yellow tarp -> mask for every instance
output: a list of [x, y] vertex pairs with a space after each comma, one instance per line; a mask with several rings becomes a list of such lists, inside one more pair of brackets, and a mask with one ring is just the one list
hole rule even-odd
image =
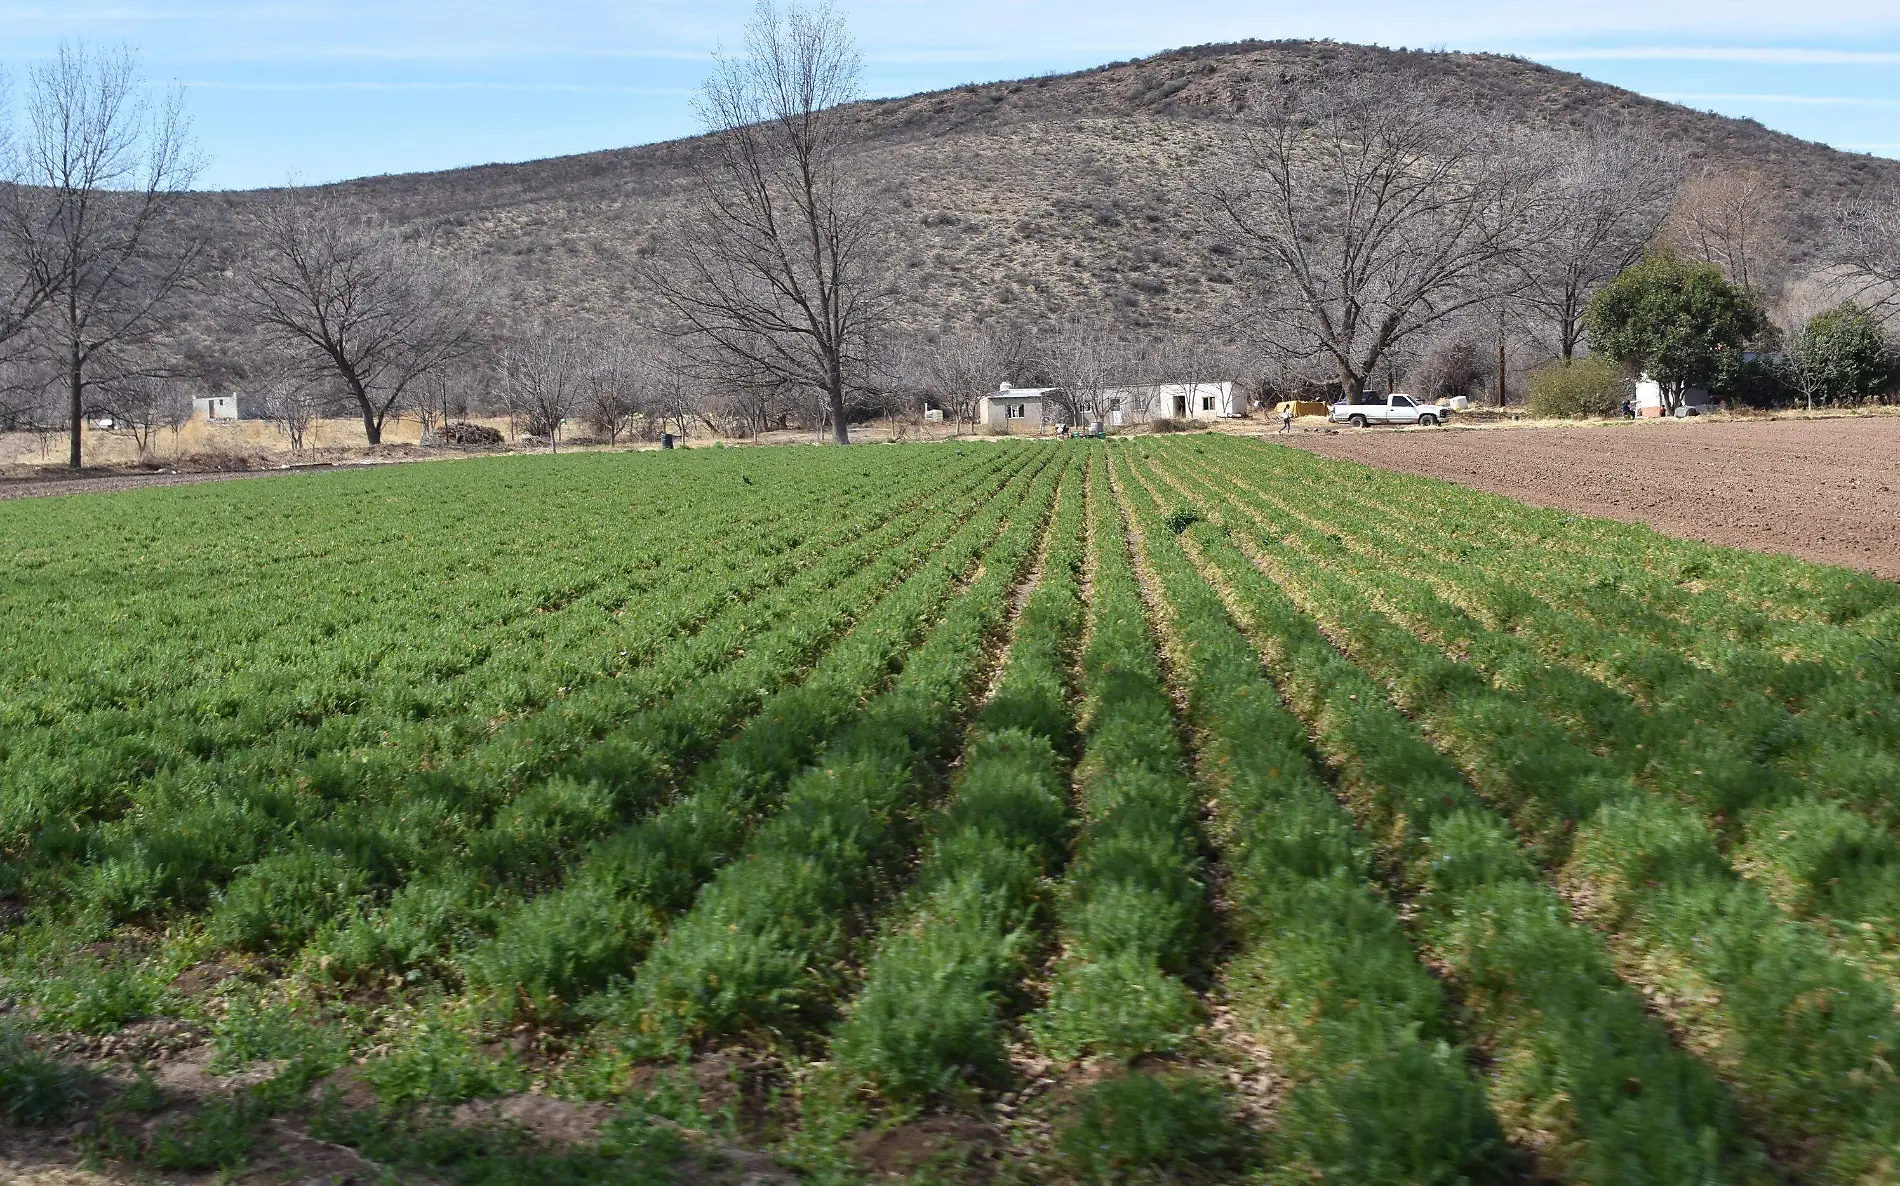
[[1314, 401], [1290, 400], [1281, 402], [1275, 406], [1275, 414], [1290, 410], [1295, 417], [1306, 416], [1326, 416], [1329, 412], [1329, 405], [1323, 402]]

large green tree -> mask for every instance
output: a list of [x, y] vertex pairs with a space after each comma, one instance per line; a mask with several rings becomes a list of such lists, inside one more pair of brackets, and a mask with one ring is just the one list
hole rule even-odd
[[1682, 260], [1668, 253], [1657, 253], [1625, 270], [1594, 295], [1585, 314], [1586, 334], [1593, 349], [1653, 378], [1661, 387], [1667, 409], [1673, 412], [1687, 386], [1705, 386], [1715, 376], [1726, 352], [1737, 352], [1767, 325], [1762, 309], [1746, 291], [1728, 281], [1716, 265]]
[[1851, 302], [1813, 316], [1790, 344], [1788, 374], [1792, 385], [1803, 394], [1811, 411], [1818, 397], [1822, 402], [1863, 399], [1886, 391], [1894, 376], [1894, 353], [1877, 317]]

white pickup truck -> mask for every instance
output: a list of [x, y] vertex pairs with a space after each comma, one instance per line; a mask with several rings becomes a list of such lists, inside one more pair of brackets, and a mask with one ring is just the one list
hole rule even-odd
[[1359, 402], [1341, 401], [1330, 406], [1329, 421], [1363, 428], [1372, 424], [1414, 424], [1432, 428], [1448, 420], [1451, 409], [1419, 401], [1408, 395], [1395, 393], [1387, 396], [1365, 393], [1359, 397]]

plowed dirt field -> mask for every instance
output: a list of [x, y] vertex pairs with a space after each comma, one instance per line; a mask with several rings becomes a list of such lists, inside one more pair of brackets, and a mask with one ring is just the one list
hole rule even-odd
[[1757, 422], [1642, 422], [1614, 426], [1425, 431], [1353, 430], [1296, 433], [1283, 439], [1322, 455], [1460, 483], [1544, 506], [1627, 521], [1641, 521], [1678, 537], [1793, 555], [1900, 578], [1900, 418], [1846, 418]]

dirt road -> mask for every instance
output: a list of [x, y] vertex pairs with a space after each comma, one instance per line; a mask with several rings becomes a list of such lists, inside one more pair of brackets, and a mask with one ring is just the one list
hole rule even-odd
[[[0, 500], [118, 491], [153, 486], [185, 485], [224, 480], [266, 476], [287, 470], [259, 470], [206, 473], [84, 473], [47, 479], [0, 479]], [[298, 472], [331, 467], [299, 467]]]
[[1644, 422], [1598, 427], [1414, 431], [1372, 430], [1309, 431], [1278, 438], [1327, 456], [1452, 481], [1544, 506], [1628, 521], [1642, 521], [1676, 537], [1789, 554], [1900, 579], [1900, 417], [1847, 418], [1753, 422]]

